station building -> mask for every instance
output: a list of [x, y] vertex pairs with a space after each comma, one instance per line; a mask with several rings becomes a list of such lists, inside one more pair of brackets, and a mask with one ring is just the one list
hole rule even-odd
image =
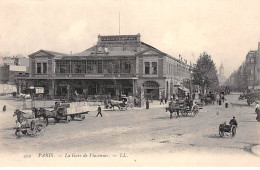
[[73, 55], [44, 50], [40, 50], [30, 55], [29, 54], [30, 68], [29, 76], [17, 77], [17, 84], [21, 89], [32, 86], [39, 87], [44, 87], [46, 95], [52, 98], [64, 96], [70, 93], [75, 93], [89, 95], [108, 94], [115, 98], [123, 94], [129, 96], [134, 96], [139, 95], [145, 98], [157, 100], [161, 97], [169, 97], [174, 94], [178, 94], [178, 90], [188, 91], [189, 87], [184, 87], [187, 80], [190, 80], [190, 65], [184, 60], [173, 57], [141, 41], [141, 37], [139, 33], [136, 35], [132, 35], [98, 36], [98, 40], [96, 44], [82, 52]]

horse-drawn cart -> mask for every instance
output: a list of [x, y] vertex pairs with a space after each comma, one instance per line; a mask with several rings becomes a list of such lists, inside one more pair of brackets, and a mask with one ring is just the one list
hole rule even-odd
[[219, 133], [220, 137], [223, 137], [225, 133], [227, 136], [227, 133], [230, 133], [232, 137], [234, 137], [236, 133], [236, 129], [238, 127], [236, 125], [232, 125], [231, 123], [231, 125], [227, 125], [225, 121], [224, 123], [220, 124], [219, 127]]
[[33, 111], [34, 112], [36, 117], [42, 117], [47, 120], [48, 123], [50, 118], [54, 119], [54, 121], [55, 123], [63, 121], [66, 123], [70, 122], [72, 120], [81, 120], [85, 119], [85, 115], [83, 114], [88, 114], [89, 111], [87, 109], [85, 105], [81, 106], [74, 107], [70, 107], [70, 104], [65, 104], [59, 105], [61, 104], [56, 104], [55, 108], [52, 110], [51, 110], [44, 108], [38, 108], [40, 109], [34, 108]]
[[112, 109], [112, 107], [114, 111], [114, 106], [115, 107], [119, 107], [117, 108], [122, 111], [123, 110], [127, 110], [130, 106], [130, 108], [134, 107], [134, 98], [132, 97], [122, 97], [122, 100], [120, 101], [110, 99], [110, 100], [104, 102], [106, 110], [107, 109], [109, 109], [107, 108]]
[[184, 101], [180, 101], [178, 102], [170, 102], [168, 107], [166, 108], [166, 112], [169, 111], [170, 113], [170, 118], [172, 118], [172, 114], [175, 112], [176, 112], [178, 116], [179, 114], [180, 112], [182, 116], [188, 116], [189, 113], [192, 116], [196, 116], [199, 112], [199, 107], [191, 101], [188, 102]]
[[15, 131], [15, 135], [19, 137], [23, 134], [24, 135], [33, 136], [37, 136], [43, 133], [44, 131], [44, 129], [47, 125], [47, 121], [43, 118], [36, 118], [33, 114], [27, 113], [24, 112], [17, 109], [15, 111], [13, 116], [17, 116]]

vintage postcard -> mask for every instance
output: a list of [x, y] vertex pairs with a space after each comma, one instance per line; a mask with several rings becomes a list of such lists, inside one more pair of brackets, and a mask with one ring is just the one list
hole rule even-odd
[[0, 0], [0, 166], [5, 167], [36, 167], [63, 166], [78, 167], [137, 167], [170, 167], [232, 166], [245, 167], [260, 166], [260, 0], [220, 0], [216, 1], [196, 0], [65, 0]]

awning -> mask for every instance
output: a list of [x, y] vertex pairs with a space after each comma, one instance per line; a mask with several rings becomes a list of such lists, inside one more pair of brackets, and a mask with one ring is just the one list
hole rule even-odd
[[184, 87], [178, 87], [178, 89], [179, 89], [186, 92], [190, 92], [190, 90]]

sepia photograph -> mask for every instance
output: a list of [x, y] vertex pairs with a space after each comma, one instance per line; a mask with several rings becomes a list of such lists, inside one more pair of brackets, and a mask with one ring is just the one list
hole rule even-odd
[[210, 167], [260, 167], [260, 0], [254, 0], [73, 0], [0, 0], [0, 167]]

